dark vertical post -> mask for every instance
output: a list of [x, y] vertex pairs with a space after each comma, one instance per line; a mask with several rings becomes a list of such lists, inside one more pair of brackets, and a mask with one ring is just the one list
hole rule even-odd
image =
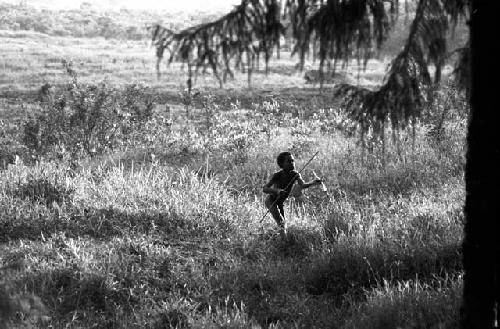
[[498, 56], [492, 36], [493, 31], [500, 31], [499, 7], [500, 2], [488, 0], [472, 0], [470, 27], [472, 80], [470, 97], [471, 111], [467, 140], [468, 146], [465, 178], [466, 188], [464, 239], [463, 246], [464, 284], [461, 323], [461, 328], [486, 329], [495, 328], [495, 321], [498, 316], [498, 291], [499, 233], [498, 228], [500, 201], [498, 194], [500, 187], [500, 143], [499, 128], [500, 122], [499, 83]]

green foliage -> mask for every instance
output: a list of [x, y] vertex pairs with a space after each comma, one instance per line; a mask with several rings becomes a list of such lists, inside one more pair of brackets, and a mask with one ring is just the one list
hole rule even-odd
[[22, 139], [25, 146], [32, 151], [34, 156], [56, 156], [60, 158], [68, 157], [73, 158], [85, 155], [95, 156], [124, 144], [132, 132], [152, 116], [153, 98], [145, 86], [136, 84], [126, 86], [123, 91], [113, 87], [104, 81], [98, 84], [83, 84], [78, 81], [77, 76], [69, 64], [65, 64], [68, 73], [71, 77], [71, 81], [58, 90], [43, 97], [40, 105], [41, 109], [25, 122]]

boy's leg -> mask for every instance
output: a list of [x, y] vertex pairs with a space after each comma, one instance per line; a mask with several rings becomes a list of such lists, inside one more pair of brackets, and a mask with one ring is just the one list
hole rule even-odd
[[282, 233], [286, 234], [286, 227], [285, 218], [284, 207], [283, 203], [279, 203], [281, 204], [278, 204], [279, 213], [280, 213], [282, 220], [281, 224], [279, 224], [282, 231]]
[[266, 205], [277, 224], [282, 228], [284, 228], [284, 217], [283, 206], [281, 203], [281, 208], [278, 203], [274, 203], [274, 201], [271, 197], [267, 197], [265, 201], [265, 205]]
[[281, 216], [283, 220], [283, 224], [284, 223], [285, 217], [284, 211], [284, 207], [282, 203], [280, 203], [279, 205], [278, 203], [278, 208]]

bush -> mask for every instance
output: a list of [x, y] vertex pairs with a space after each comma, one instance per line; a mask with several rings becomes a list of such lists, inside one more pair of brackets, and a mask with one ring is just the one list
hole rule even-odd
[[86, 155], [92, 156], [101, 154], [122, 145], [131, 134], [140, 125], [151, 118], [154, 100], [152, 95], [145, 86], [136, 84], [127, 86], [122, 90], [112, 87], [105, 81], [95, 84], [83, 84], [78, 81], [76, 72], [72, 70], [70, 63], [62, 62], [71, 78], [70, 82], [57, 91], [46, 91], [44, 97], [40, 97], [40, 112], [31, 117], [24, 122], [22, 141], [35, 157], [44, 156], [63, 158], [68, 156], [74, 158]]

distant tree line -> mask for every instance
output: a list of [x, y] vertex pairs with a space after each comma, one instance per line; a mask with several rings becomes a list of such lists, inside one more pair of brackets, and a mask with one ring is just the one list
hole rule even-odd
[[164, 25], [174, 30], [179, 30], [188, 26], [212, 19], [214, 14], [209, 14], [200, 12], [195, 14], [179, 13], [156, 12], [141, 10], [130, 10], [126, 9], [116, 10], [98, 10], [88, 3], [83, 2], [79, 9], [59, 10], [39, 9], [28, 5], [0, 4], [0, 30], [8, 30], [33, 31], [54, 36], [93, 37], [103, 37], [109, 39], [146, 40], [150, 38], [144, 25], [154, 22], [160, 22]]

